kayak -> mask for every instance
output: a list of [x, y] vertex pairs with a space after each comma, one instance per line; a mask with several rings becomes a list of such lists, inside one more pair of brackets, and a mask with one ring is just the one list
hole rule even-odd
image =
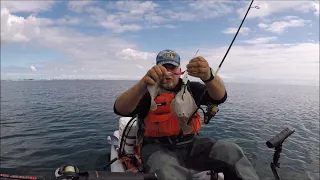
[[[122, 163], [119, 157], [119, 150], [121, 139], [124, 134], [124, 132], [126, 132], [126, 137], [123, 144], [124, 144], [124, 150], [125, 154], [129, 154], [131, 158], [133, 156], [138, 157], [137, 153], [136, 155], [134, 149], [137, 144], [137, 132], [138, 128], [136, 122], [137, 122], [137, 118], [125, 117], [120, 117], [119, 122], [119, 129], [114, 131], [113, 135], [106, 137], [110, 145], [111, 143], [110, 154], [111, 163], [110, 166], [111, 172], [127, 172], [128, 170], [123, 162]], [[199, 171], [192, 169], [190, 169], [191, 174], [193, 174], [193, 179], [196, 180], [208, 180], [212, 179], [211, 175], [213, 171], [207, 170], [209, 171]], [[224, 180], [224, 176], [223, 173], [216, 173], [215, 175], [215, 179], [218, 180]], [[127, 128], [130, 121], [131, 120], [135, 122], [130, 126], [131, 128], [127, 131], [124, 130]], [[131, 167], [131, 169], [139, 169], [139, 167]]]

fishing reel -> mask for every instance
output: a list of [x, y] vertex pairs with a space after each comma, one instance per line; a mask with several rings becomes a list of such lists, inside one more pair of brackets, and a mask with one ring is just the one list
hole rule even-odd
[[206, 107], [206, 112], [204, 114], [204, 123], [207, 124], [210, 122], [210, 121], [216, 114], [219, 110], [218, 105], [212, 104], [208, 104], [207, 109]]
[[56, 169], [55, 173], [55, 177], [60, 180], [78, 180], [79, 178], [79, 170], [76, 166], [69, 164], [66, 165], [61, 167], [57, 169]]

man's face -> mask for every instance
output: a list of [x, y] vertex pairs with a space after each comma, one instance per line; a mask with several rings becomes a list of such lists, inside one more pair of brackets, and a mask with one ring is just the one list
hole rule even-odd
[[179, 81], [179, 79], [180, 75], [175, 75], [172, 73], [180, 73], [181, 71], [181, 70], [180, 66], [175, 66], [171, 64], [164, 64], [163, 66], [166, 68], [169, 73], [169, 74], [165, 76], [163, 80], [161, 82], [161, 86], [166, 89], [172, 89], [178, 85]]

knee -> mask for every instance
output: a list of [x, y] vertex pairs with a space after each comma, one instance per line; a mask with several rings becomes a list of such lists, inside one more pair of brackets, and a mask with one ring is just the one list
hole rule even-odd
[[148, 167], [154, 170], [163, 169], [171, 165], [179, 164], [178, 160], [176, 157], [169, 153], [161, 149], [157, 151], [152, 153], [153, 154], [149, 154], [149, 156], [145, 156], [143, 163]]
[[156, 166], [160, 168], [174, 164], [179, 164], [178, 160], [174, 157], [170, 155], [165, 153], [160, 150], [152, 154], [149, 158], [147, 162], [148, 165], [151, 166]]
[[217, 141], [213, 147], [212, 148], [210, 155], [210, 157], [216, 158], [217, 159], [224, 158], [225, 161], [231, 162], [235, 162], [242, 158], [244, 155], [242, 148], [238, 145], [236, 143], [224, 141]]
[[236, 143], [224, 141], [225, 142], [221, 142], [223, 143], [225, 148], [239, 153], [243, 153], [242, 148], [238, 145]]
[[159, 180], [185, 180], [188, 175], [186, 171], [181, 170], [181, 169], [178, 165], [170, 163], [167, 163], [157, 169], [154, 169], [153, 172], [156, 173], [157, 176]]

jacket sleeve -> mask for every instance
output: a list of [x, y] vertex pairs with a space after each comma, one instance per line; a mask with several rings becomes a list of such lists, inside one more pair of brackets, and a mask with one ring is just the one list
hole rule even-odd
[[[225, 94], [223, 98], [219, 100], [212, 99], [208, 92], [207, 90], [206, 92], [206, 87], [205, 85], [200, 83], [201, 82], [190, 82], [190, 89], [193, 95], [195, 100], [198, 105], [207, 105], [209, 103], [213, 104], [217, 104], [217, 105], [221, 104], [225, 102], [227, 98], [227, 91], [225, 91]], [[205, 95], [204, 93], [205, 91]], [[201, 97], [202, 95], [202, 99]]]
[[132, 117], [138, 114], [139, 117], [144, 116], [146, 115], [148, 110], [150, 107], [151, 102], [150, 101], [150, 97], [149, 93], [146, 93], [140, 101], [136, 107], [133, 111], [134, 112], [132, 112], [128, 114], [121, 114], [120, 111], [119, 113], [115, 107], [115, 103], [113, 107], [114, 113], [120, 116], [127, 117]]

